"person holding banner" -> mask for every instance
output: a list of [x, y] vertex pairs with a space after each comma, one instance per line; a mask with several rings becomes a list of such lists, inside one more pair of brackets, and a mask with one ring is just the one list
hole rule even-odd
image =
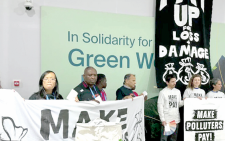
[[[179, 107], [182, 107], [184, 103], [183, 102], [181, 99], [181, 91], [175, 88], [176, 84], [176, 75], [172, 74], [168, 74], [166, 77], [166, 81], [167, 87], [160, 91], [157, 104], [159, 116], [162, 123], [161, 132], [162, 133], [161, 136], [160, 140], [163, 141], [167, 141], [168, 138], [170, 138], [170, 141], [176, 141], [177, 139], [178, 130], [180, 121]], [[170, 135], [165, 135], [166, 130], [170, 122], [174, 122], [175, 121], [176, 126], [176, 130]]]
[[204, 90], [200, 88], [201, 84], [201, 75], [197, 74], [196, 74], [192, 76], [189, 82], [185, 91], [184, 90], [183, 98], [199, 98], [201, 100], [203, 98], [205, 98], [205, 92]]
[[222, 84], [219, 78], [213, 78], [210, 82], [210, 84], [212, 91], [209, 91], [206, 96], [209, 98], [225, 98], [225, 97], [224, 93], [220, 91], [222, 87]]
[[104, 74], [97, 74], [97, 78], [96, 85], [99, 89], [101, 93], [101, 97], [102, 101], [106, 101], [107, 99], [107, 97], [105, 91], [104, 92], [103, 88], [106, 88], [107, 85], [106, 80], [107, 82], [106, 77]]
[[[118, 89], [117, 88], [116, 95], [116, 100], [129, 99], [134, 97], [139, 96], [135, 91], [134, 93], [133, 89], [134, 91], [136, 87], [136, 78], [134, 74], [126, 74], [124, 77], [124, 81], [123, 83], [124, 85]], [[147, 93], [145, 90], [140, 96], [142, 95], [144, 95], [145, 100], [147, 100]]]
[[47, 71], [45, 71], [41, 76], [39, 82], [39, 91], [35, 93], [29, 97], [29, 100], [48, 100], [52, 99], [57, 100], [63, 99], [63, 98], [59, 93], [58, 87], [59, 85], [58, 80], [54, 72], [49, 70]]
[[101, 101], [100, 95], [100, 91], [98, 87], [95, 85], [97, 80], [97, 72], [95, 68], [89, 66], [85, 68], [83, 76], [84, 81], [80, 83], [80, 84], [70, 91], [69, 95], [67, 97], [68, 100], [79, 102], [77, 101], [90, 101], [92, 100], [97, 102]]

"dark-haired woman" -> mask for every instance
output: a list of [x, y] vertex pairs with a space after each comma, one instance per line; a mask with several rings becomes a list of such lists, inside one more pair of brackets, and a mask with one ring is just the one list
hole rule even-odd
[[59, 86], [57, 78], [54, 72], [52, 71], [45, 71], [41, 76], [39, 82], [39, 91], [30, 96], [29, 100], [56, 100], [63, 99], [63, 97], [59, 94], [58, 89], [58, 84]]
[[207, 97], [210, 98], [225, 98], [225, 97], [224, 93], [220, 91], [222, 87], [222, 84], [220, 79], [216, 78], [215, 78], [211, 80], [210, 83], [212, 91], [210, 91], [207, 93]]
[[106, 101], [107, 99], [107, 97], [105, 91], [104, 92], [103, 88], [106, 88], [107, 85], [106, 80], [107, 82], [106, 77], [104, 74], [97, 74], [97, 78], [96, 85], [99, 89], [101, 93], [101, 95], [102, 101]]

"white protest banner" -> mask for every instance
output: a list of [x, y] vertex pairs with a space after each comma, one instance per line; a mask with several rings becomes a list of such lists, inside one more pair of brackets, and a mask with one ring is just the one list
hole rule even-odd
[[184, 100], [184, 141], [225, 141], [225, 132], [224, 125], [225, 115], [224, 111], [225, 103], [225, 99], [213, 99], [211, 98], [200, 100], [196, 98], [188, 98]]
[[[76, 102], [65, 100], [24, 100], [18, 93], [13, 90], [7, 90], [1, 89], [0, 92], [0, 140], [10, 140], [33, 141], [41, 141], [45, 140], [54, 141], [75, 141], [76, 127], [77, 123], [87, 123], [97, 118], [103, 119], [109, 122], [116, 122], [119, 117], [119, 121], [122, 125], [122, 141], [130, 141], [145, 140], [144, 127], [144, 98], [141, 96], [133, 99], [116, 101], [111, 101], [103, 102], [99, 104], [93, 101], [85, 102]], [[88, 139], [90, 141], [92, 140]]]

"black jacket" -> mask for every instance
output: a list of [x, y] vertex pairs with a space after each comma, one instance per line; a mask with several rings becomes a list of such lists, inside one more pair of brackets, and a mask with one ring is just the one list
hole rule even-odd
[[[40, 96], [39, 93], [40, 92], [37, 92], [35, 93], [29, 97], [29, 100], [46, 100], [46, 98]], [[58, 100], [63, 99], [63, 98], [59, 93], [57, 98], [56, 96], [57, 101]], [[54, 100], [54, 96], [52, 94], [52, 96]], [[50, 99], [51, 99], [51, 98], [50, 97]]]

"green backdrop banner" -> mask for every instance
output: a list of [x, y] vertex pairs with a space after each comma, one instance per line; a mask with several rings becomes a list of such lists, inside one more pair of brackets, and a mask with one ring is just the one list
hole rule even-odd
[[50, 7], [42, 7], [41, 12], [41, 71], [52, 70], [55, 72], [59, 80], [59, 89], [64, 98], [68, 95], [69, 91], [81, 82], [81, 78], [85, 67], [90, 66], [96, 68], [97, 72], [105, 74], [107, 78], [107, 87], [105, 90], [109, 100], [115, 100], [116, 94], [116, 90], [123, 85], [123, 78], [125, 74], [132, 73], [136, 75], [137, 82], [135, 91], [140, 94], [144, 91], [148, 92], [150, 97], [154, 96], [158, 94], [158, 89], [154, 88], [156, 84], [155, 80], [154, 59], [154, 18], [146, 17], [98, 12]]

